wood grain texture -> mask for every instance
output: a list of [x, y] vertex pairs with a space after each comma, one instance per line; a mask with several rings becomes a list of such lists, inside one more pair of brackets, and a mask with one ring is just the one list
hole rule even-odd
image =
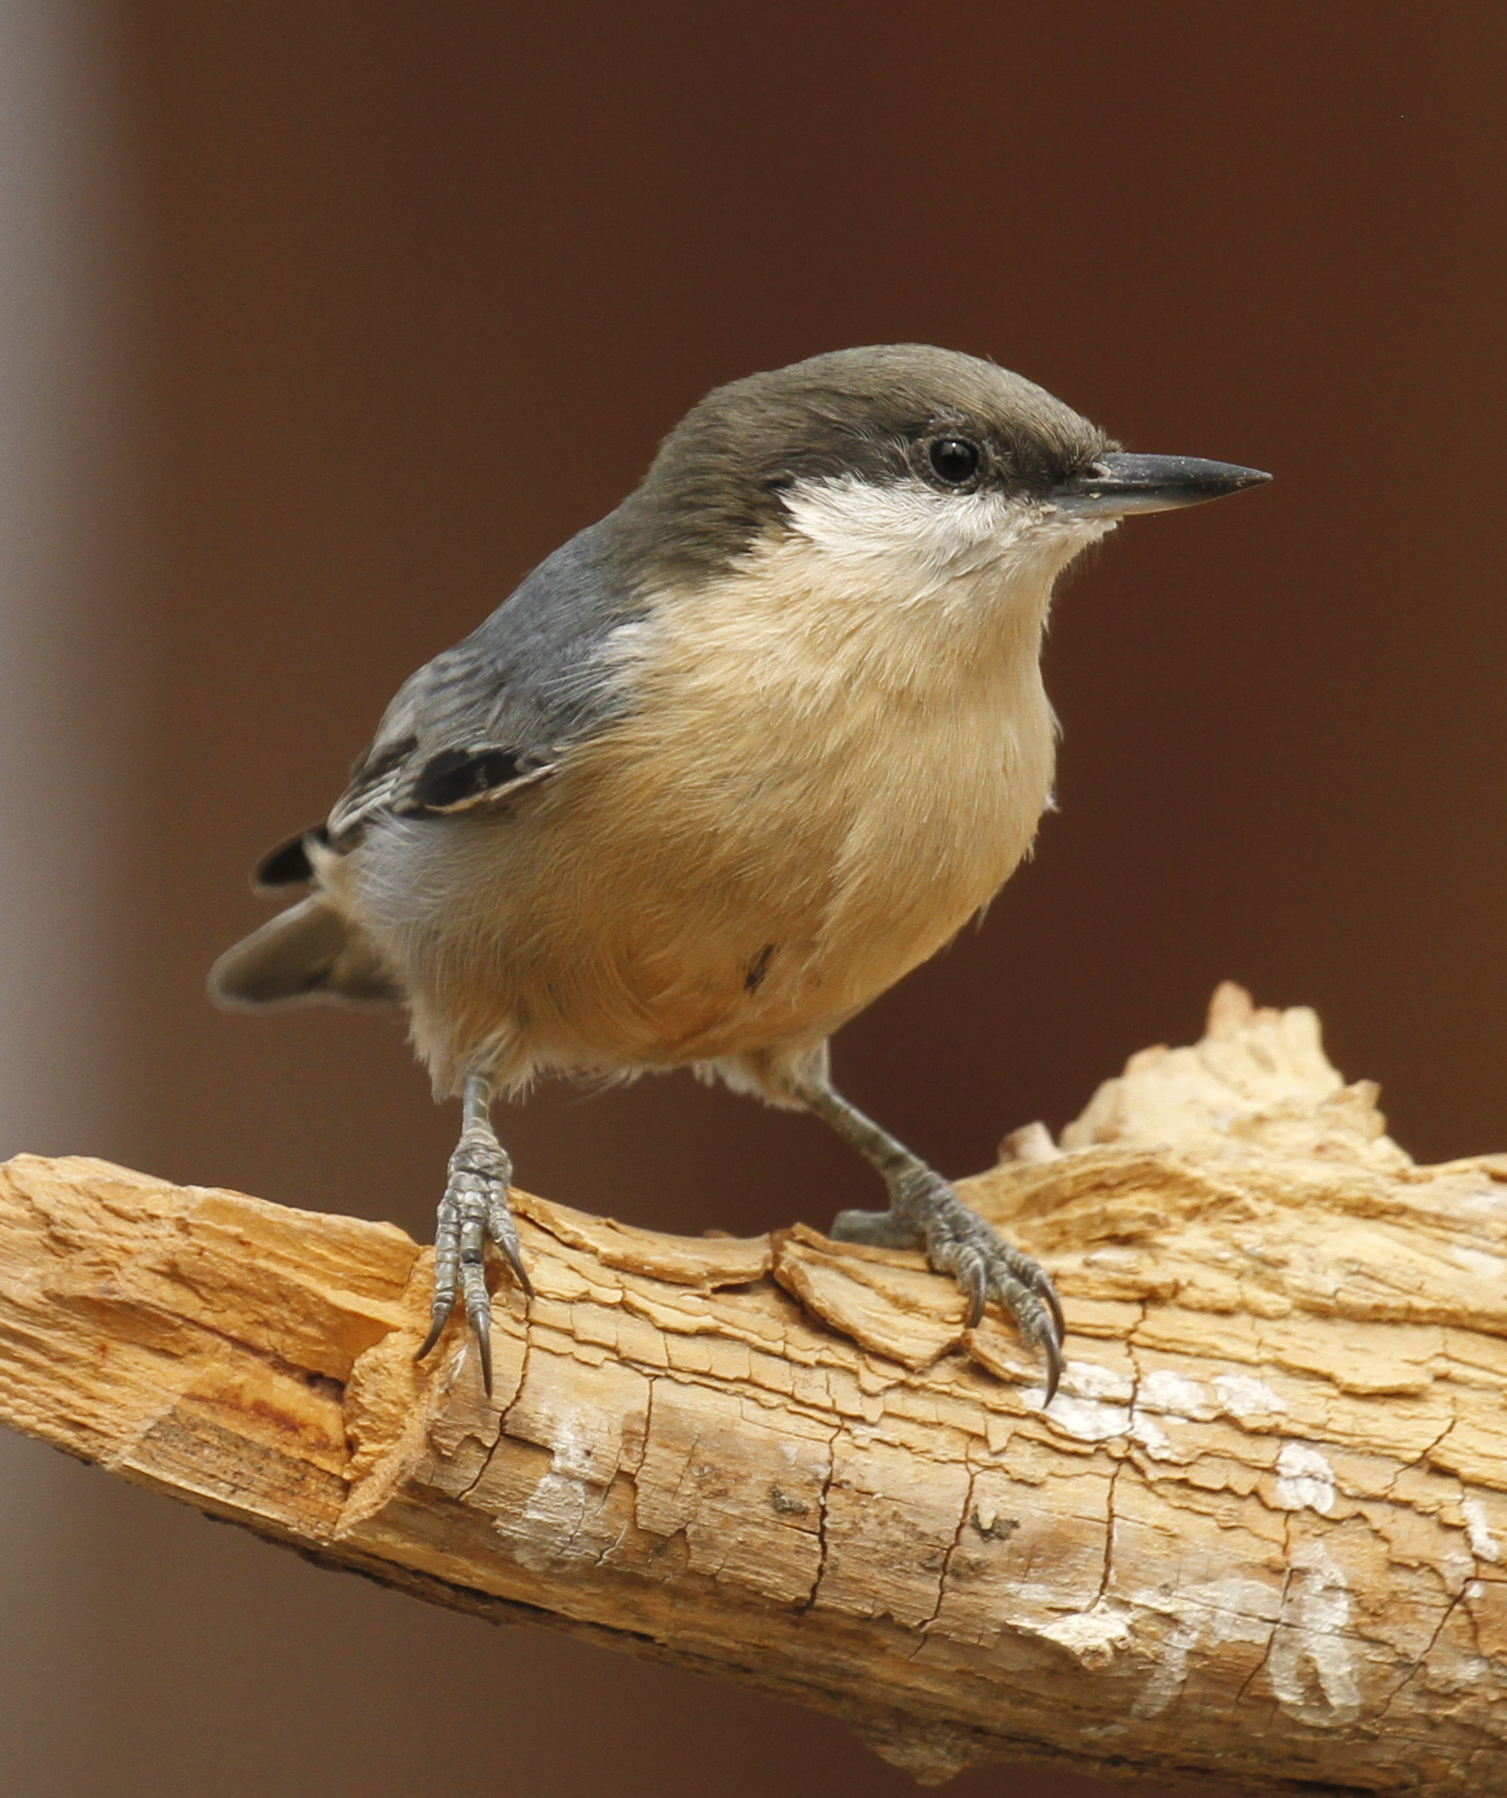
[[1324, 1058], [1313, 1013], [1259, 1011], [1226, 986], [1197, 1047], [1137, 1054], [1055, 1144], [1039, 1125], [1016, 1132], [964, 1196], [1052, 1269], [1067, 1307], [1069, 1361], [1061, 1395], [1044, 1415], [1038, 1374], [1002, 1321], [965, 1335], [957, 1296], [913, 1255], [840, 1247], [804, 1227], [749, 1241], [671, 1238], [516, 1196], [537, 1298], [529, 1310], [499, 1282], [492, 1401], [458, 1330], [420, 1367], [430, 1255], [393, 1227], [291, 1210], [232, 1193], [173, 1185], [96, 1161], [19, 1157], [0, 1170], [0, 1419], [24, 1432], [335, 1565], [503, 1622], [541, 1621], [839, 1713], [882, 1754], [933, 1784], [980, 1760], [1047, 1759], [1109, 1777], [1212, 1780], [1253, 1791], [1507, 1794], [1507, 1155], [1418, 1168], [1386, 1136], [1369, 1084], [1346, 1086]]

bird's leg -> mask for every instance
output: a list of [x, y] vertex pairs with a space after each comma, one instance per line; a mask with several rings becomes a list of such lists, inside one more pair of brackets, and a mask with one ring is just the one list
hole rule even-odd
[[512, 1169], [511, 1160], [499, 1142], [491, 1122], [492, 1084], [487, 1075], [468, 1074], [463, 1088], [463, 1125], [459, 1142], [449, 1161], [446, 1190], [438, 1208], [431, 1327], [415, 1358], [422, 1358], [436, 1344], [460, 1293], [478, 1349], [485, 1388], [490, 1396], [492, 1385], [490, 1331], [491, 1311], [484, 1266], [485, 1243], [489, 1238], [502, 1252], [524, 1292], [532, 1298], [533, 1290], [521, 1259], [518, 1239], [508, 1200]]
[[955, 1278], [967, 1301], [967, 1327], [976, 1326], [991, 1297], [1013, 1314], [1027, 1340], [1039, 1350], [1046, 1363], [1046, 1402], [1050, 1404], [1062, 1372], [1063, 1313], [1051, 1279], [1037, 1262], [1005, 1241], [984, 1219], [963, 1203], [952, 1186], [904, 1145], [822, 1081], [806, 1081], [793, 1095], [876, 1167], [890, 1191], [890, 1208], [882, 1213], [846, 1209], [836, 1217], [830, 1233], [836, 1239], [878, 1246], [923, 1248], [934, 1269]]

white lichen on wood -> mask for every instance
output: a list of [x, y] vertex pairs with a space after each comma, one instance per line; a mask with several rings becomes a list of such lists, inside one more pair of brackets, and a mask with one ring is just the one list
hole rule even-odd
[[881, 1752], [931, 1782], [981, 1759], [1049, 1758], [1118, 1777], [1202, 1777], [1253, 1789], [1507, 1794], [1507, 1156], [1418, 1168], [1385, 1134], [1370, 1085], [1346, 1086], [1324, 1058], [1313, 1013], [1259, 1011], [1226, 986], [1199, 1046], [1140, 1053], [1055, 1144], [1039, 1125], [1012, 1134], [997, 1169], [962, 1185], [966, 1198], [1052, 1269], [1067, 1307], [1069, 1360], [1061, 1394], [1045, 1414], [1037, 1370], [1003, 1321], [964, 1334], [956, 1291], [910, 1255], [838, 1246], [804, 1227], [749, 1241], [671, 1238], [516, 1196], [537, 1299], [528, 1311], [499, 1284], [491, 1401], [457, 1331], [432, 1370], [411, 1360], [424, 1328], [429, 1256], [396, 1229], [158, 1181], [97, 1162], [17, 1158], [0, 1176], [0, 1419], [133, 1479], [431, 1599], [515, 1621], [536, 1618], [839, 1712]]

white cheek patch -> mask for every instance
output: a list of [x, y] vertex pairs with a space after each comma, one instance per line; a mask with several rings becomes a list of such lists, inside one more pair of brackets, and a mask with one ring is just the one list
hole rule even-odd
[[940, 492], [915, 479], [876, 485], [846, 475], [835, 479], [797, 482], [784, 497], [791, 528], [820, 552], [851, 567], [880, 562], [903, 566], [913, 577], [928, 582], [976, 573], [1000, 564], [1044, 564], [1058, 567], [1114, 526], [1114, 520], [1075, 518], [1038, 501], [1015, 499], [990, 491], [955, 494]]

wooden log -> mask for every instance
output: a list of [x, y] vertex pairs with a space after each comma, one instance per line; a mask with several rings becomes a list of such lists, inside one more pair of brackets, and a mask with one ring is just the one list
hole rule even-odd
[[1419, 1168], [1385, 1134], [1371, 1085], [1345, 1085], [1324, 1057], [1311, 1011], [1255, 1011], [1239, 988], [1223, 987], [1196, 1048], [1143, 1051], [1055, 1143], [1039, 1125], [1016, 1132], [964, 1196], [1053, 1269], [1067, 1306], [1069, 1360], [1061, 1394], [1044, 1413], [1039, 1374], [1002, 1321], [965, 1333], [956, 1293], [912, 1255], [838, 1247], [804, 1226], [753, 1240], [671, 1238], [516, 1195], [537, 1298], [530, 1307], [499, 1277], [491, 1401], [459, 1328], [419, 1366], [431, 1257], [397, 1229], [157, 1180], [97, 1161], [19, 1157], [0, 1170], [0, 1419], [29, 1434], [318, 1559], [499, 1622], [543, 1622], [830, 1710], [926, 1784], [985, 1760], [1050, 1760], [1105, 1777], [1212, 1780], [1251, 1791], [1507, 1794], [1507, 1155]]

